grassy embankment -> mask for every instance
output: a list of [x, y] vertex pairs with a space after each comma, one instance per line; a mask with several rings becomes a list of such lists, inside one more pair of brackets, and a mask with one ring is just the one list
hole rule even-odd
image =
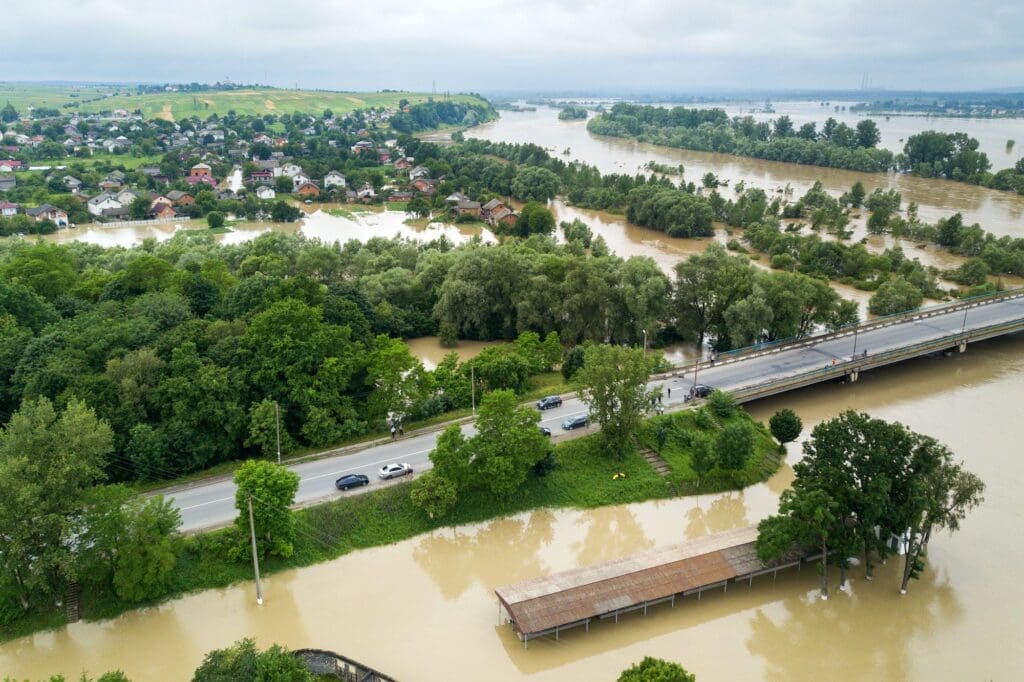
[[[530, 477], [519, 493], [508, 499], [499, 499], [484, 490], [464, 494], [455, 509], [442, 520], [431, 520], [410, 501], [411, 484], [402, 482], [373, 492], [348, 496], [296, 512], [298, 533], [294, 554], [287, 559], [273, 558], [263, 561], [260, 569], [266, 574], [326, 561], [356, 550], [395, 543], [444, 526], [477, 522], [532, 509], [564, 507], [587, 508], [671, 497], [670, 481], [690, 493], [719, 491], [764, 480], [781, 465], [780, 450], [762, 425], [756, 424], [756, 448], [743, 469], [735, 472], [711, 472], [699, 486], [689, 464], [689, 441], [697, 431], [709, 436], [730, 422], [752, 419], [742, 410], [727, 419], [706, 420], [702, 429], [693, 410], [648, 419], [637, 436], [644, 445], [656, 449], [656, 433], [663, 425], [670, 431], [661, 454], [672, 469], [668, 477], [660, 476], [635, 452], [618, 461], [601, 451], [599, 436], [592, 435], [556, 445], [557, 468], [546, 477]], [[186, 538], [166, 599], [192, 591], [221, 587], [251, 578], [251, 565], [245, 560], [229, 560], [230, 549], [241, 541], [233, 527]], [[87, 619], [108, 618], [141, 606], [119, 600], [108, 585], [83, 585], [82, 616]], [[55, 609], [0, 626], [0, 639], [7, 639], [64, 624], [63, 610]]]

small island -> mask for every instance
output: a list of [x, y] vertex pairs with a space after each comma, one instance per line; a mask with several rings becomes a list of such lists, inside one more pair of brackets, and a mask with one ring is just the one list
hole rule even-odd
[[566, 105], [561, 110], [558, 115], [559, 120], [584, 120], [587, 118], [588, 112], [585, 107], [576, 105]]

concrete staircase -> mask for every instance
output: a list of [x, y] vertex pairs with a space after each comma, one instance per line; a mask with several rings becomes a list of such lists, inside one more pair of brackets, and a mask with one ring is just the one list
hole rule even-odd
[[641, 455], [659, 475], [666, 476], [670, 474], [671, 470], [667, 462], [656, 452], [648, 448], [638, 445], [638, 450]]
[[66, 605], [66, 615], [68, 623], [73, 623], [80, 620], [80, 586], [78, 582], [73, 582], [68, 586], [68, 591]]

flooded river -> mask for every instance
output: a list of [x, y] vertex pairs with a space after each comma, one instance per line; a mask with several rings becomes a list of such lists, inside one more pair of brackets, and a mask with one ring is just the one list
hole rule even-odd
[[[550, 640], [534, 640], [526, 650], [507, 626], [498, 624], [495, 586], [753, 523], [772, 512], [793, 475], [788, 465], [769, 481], [741, 492], [587, 510], [542, 510], [475, 525], [446, 529], [387, 547], [358, 552], [321, 565], [271, 576], [265, 582], [265, 605], [256, 607], [251, 583], [200, 593], [99, 623], [84, 623], [0, 645], [0, 674], [37, 678], [59, 671], [70, 676], [120, 667], [135, 680], [186, 680], [206, 651], [252, 635], [261, 644], [335, 649], [404, 680], [613, 680], [619, 671], [648, 654], [680, 661], [701, 680], [1019, 680], [1024, 669], [1018, 614], [1024, 609], [1024, 586], [1017, 573], [1024, 560], [1024, 546], [1011, 538], [1024, 519], [1020, 502], [1021, 384], [1024, 379], [1024, 335], [971, 346], [964, 355], [923, 359], [865, 375], [855, 385], [823, 385], [750, 405], [754, 417], [765, 421], [779, 407], [790, 406], [803, 417], [806, 429], [846, 408], [858, 408], [940, 438], [989, 484], [985, 504], [970, 515], [957, 535], [934, 538], [928, 572], [902, 598], [898, 593], [898, 561], [892, 560], [867, 584], [855, 568], [849, 594], [834, 592], [829, 602], [818, 601], [813, 569], [756, 579], [753, 586], [731, 585], [728, 591], [653, 608], [647, 617], [637, 613]], [[787, 462], [799, 457], [799, 444], [792, 444]]]
[[[869, 193], [874, 187], [894, 188], [901, 192], [904, 203], [917, 202], [921, 219], [931, 222], [960, 211], [968, 223], [979, 222], [985, 230], [1001, 235], [1024, 236], [1024, 196], [950, 181], [927, 179], [897, 174], [876, 174], [768, 161], [730, 155], [691, 151], [657, 146], [626, 139], [590, 135], [584, 121], [559, 121], [556, 110], [539, 106], [534, 112], [502, 112], [501, 119], [469, 130], [467, 136], [497, 141], [540, 144], [565, 160], [577, 159], [596, 166], [604, 173], [638, 173], [651, 160], [672, 166], [684, 164], [686, 180], [700, 184], [700, 178], [709, 171], [734, 184], [742, 180], [749, 187], [762, 188], [772, 197], [789, 183], [793, 191], [792, 198], [798, 198], [819, 179], [827, 190], [836, 196], [848, 190], [856, 181], [862, 181]], [[886, 122], [880, 120], [879, 125], [884, 131]]]

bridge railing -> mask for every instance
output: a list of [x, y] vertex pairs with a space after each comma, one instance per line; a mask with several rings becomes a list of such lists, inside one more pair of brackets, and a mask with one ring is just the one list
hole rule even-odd
[[831, 332], [809, 336], [795, 337], [758, 344], [721, 353], [712, 361], [706, 360], [690, 364], [677, 365], [663, 376], [671, 375], [675, 370], [695, 367], [699, 370], [733, 363], [742, 360], [770, 355], [797, 348], [808, 347], [832, 340], [846, 337], [881, 328], [969, 309], [1009, 299], [1024, 298], [1024, 288], [1017, 288], [961, 299], [956, 302], [938, 305], [877, 318], [865, 323], [843, 327]]
[[1015, 321], [997, 323], [963, 333], [950, 334], [942, 337], [866, 356], [857, 356], [828, 365], [820, 369], [806, 371], [787, 377], [748, 385], [729, 391], [732, 395], [742, 402], [779, 393], [786, 390], [845, 376], [850, 374], [908, 359], [972, 341], [985, 339], [1005, 333], [1010, 333], [1024, 329], [1024, 318]]

